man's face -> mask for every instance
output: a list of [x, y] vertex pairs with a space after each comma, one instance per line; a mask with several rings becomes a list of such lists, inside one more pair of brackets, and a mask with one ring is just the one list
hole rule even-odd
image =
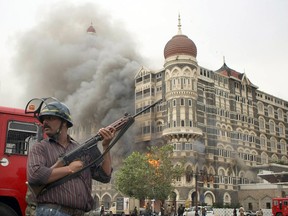
[[59, 129], [61, 124], [61, 120], [60, 118], [55, 116], [50, 116], [49, 115], [41, 117], [43, 118], [43, 123], [44, 133], [45, 133], [50, 137], [56, 134], [58, 130]]

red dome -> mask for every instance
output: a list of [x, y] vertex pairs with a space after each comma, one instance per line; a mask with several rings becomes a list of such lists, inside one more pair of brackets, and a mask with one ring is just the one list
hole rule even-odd
[[96, 33], [96, 31], [92, 25], [87, 29], [87, 32], [94, 33]]
[[186, 36], [187, 35], [177, 34], [179, 35], [175, 35], [172, 39], [168, 41], [164, 49], [164, 55], [165, 59], [171, 56], [176, 55], [191, 55], [196, 58], [197, 56], [197, 48], [193, 41]]

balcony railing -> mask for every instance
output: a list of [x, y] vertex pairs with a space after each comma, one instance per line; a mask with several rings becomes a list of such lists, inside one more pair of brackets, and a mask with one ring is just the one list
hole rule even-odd
[[167, 128], [163, 130], [163, 136], [185, 136], [198, 137], [203, 135], [203, 133], [201, 129], [200, 128], [192, 127], [173, 127], [171, 128]]

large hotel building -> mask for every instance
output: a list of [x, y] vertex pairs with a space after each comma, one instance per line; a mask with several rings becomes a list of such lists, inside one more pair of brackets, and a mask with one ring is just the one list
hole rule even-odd
[[[165, 62], [163, 68], [156, 71], [152, 71], [144, 67], [139, 70], [135, 77], [135, 100], [136, 112], [162, 98], [163, 102], [153, 110], [143, 115], [137, 119], [138, 127], [142, 129], [135, 142], [151, 142], [156, 145], [174, 145], [173, 157], [176, 165], [178, 160], [186, 156], [185, 175], [177, 179], [174, 197], [169, 199], [184, 203], [188, 200], [195, 204], [196, 200], [211, 205], [217, 203], [224, 205], [240, 203], [248, 209], [271, 208], [271, 197], [279, 195], [279, 187], [265, 186], [265, 190], [260, 189], [263, 180], [256, 175], [261, 170], [273, 170], [270, 165], [274, 163], [279, 164], [287, 164], [287, 140], [288, 102], [259, 90], [255, 82], [248, 78], [246, 74], [238, 72], [228, 66], [225, 62], [218, 70], [214, 71], [199, 65], [197, 61], [197, 47], [191, 39], [182, 33], [181, 26], [179, 19], [178, 34], [168, 41], [164, 49]], [[259, 183], [252, 187], [245, 189], [244, 185], [249, 185]]]
[[[135, 139], [136, 144], [146, 143], [150, 145], [174, 145], [173, 160], [176, 165], [184, 156], [186, 159], [184, 175], [176, 181], [174, 191], [167, 201], [179, 205], [180, 203], [194, 205], [196, 202], [224, 206], [242, 205], [247, 209], [271, 208], [271, 201], [273, 197], [280, 196], [287, 192], [284, 187], [266, 182], [257, 175], [261, 170], [277, 171], [286, 169], [284, 165], [288, 163], [287, 152], [288, 102], [260, 90], [257, 86], [256, 81], [250, 80], [245, 73], [241, 73], [229, 67], [225, 62], [216, 70], [212, 70], [199, 65], [197, 61], [197, 47], [191, 39], [182, 33], [181, 25], [179, 17], [178, 33], [169, 40], [164, 49], [165, 62], [163, 68], [155, 71], [143, 67], [135, 74], [135, 114], [160, 99], [163, 101], [137, 118], [136, 123], [139, 132]], [[95, 199], [107, 207], [118, 195], [111, 184], [105, 185], [96, 182], [95, 188]]]

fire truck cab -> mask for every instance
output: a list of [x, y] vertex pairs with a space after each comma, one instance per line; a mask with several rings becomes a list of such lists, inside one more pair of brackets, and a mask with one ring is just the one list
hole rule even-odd
[[273, 216], [283, 216], [288, 215], [288, 197], [282, 198], [278, 197], [280, 198], [273, 198], [272, 201], [272, 212]]
[[5, 107], [0, 107], [0, 215], [19, 216], [24, 216], [27, 203], [26, 202], [25, 198], [27, 190], [26, 179], [26, 169], [27, 157], [29, 150], [29, 146], [34, 144], [36, 140], [40, 140], [42, 137], [42, 130], [41, 125], [35, 117], [31, 114], [25, 114], [25, 110]]

